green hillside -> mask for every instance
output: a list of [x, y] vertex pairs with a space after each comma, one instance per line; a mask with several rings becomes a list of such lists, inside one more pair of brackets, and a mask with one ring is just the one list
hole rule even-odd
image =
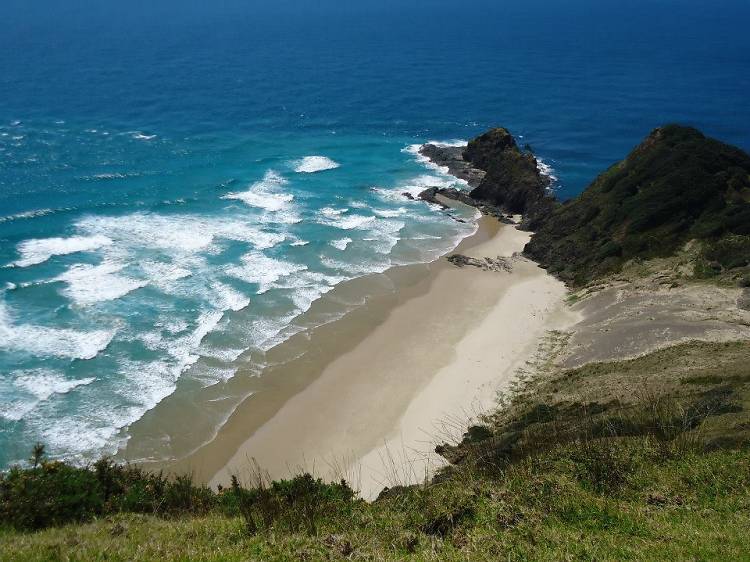
[[602, 174], [579, 196], [558, 207], [546, 218], [525, 249], [526, 254], [566, 281], [581, 285], [602, 275], [617, 271], [627, 260], [669, 256], [693, 238], [705, 243], [703, 269], [715, 270], [746, 267], [750, 261], [750, 156], [741, 150], [705, 136], [694, 128], [670, 125], [655, 130], [623, 160]]

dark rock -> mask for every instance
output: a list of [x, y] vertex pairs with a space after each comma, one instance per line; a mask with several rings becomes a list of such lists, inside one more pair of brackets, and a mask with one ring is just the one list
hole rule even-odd
[[447, 168], [451, 174], [467, 181], [472, 191], [449, 188], [431, 188], [420, 194], [420, 198], [436, 204], [441, 204], [435, 198], [437, 194], [477, 208], [484, 214], [493, 216], [506, 223], [513, 223], [506, 214], [522, 214], [524, 218], [521, 227], [527, 229], [536, 228], [542, 219], [556, 204], [554, 198], [548, 193], [549, 179], [539, 172], [536, 160], [532, 154], [521, 152], [510, 134], [504, 129], [493, 129], [469, 143], [466, 148], [458, 147], [449, 147], [427, 144], [420, 149], [420, 153], [436, 164]]
[[415, 200], [415, 198], [411, 193], [407, 192], [402, 192], [402, 196], [410, 200]]
[[449, 262], [458, 267], [470, 266], [479, 268], [485, 271], [498, 271], [512, 272], [512, 262], [507, 258], [500, 257], [494, 258], [490, 258], [486, 257], [481, 259], [471, 257], [459, 254], [454, 254], [446, 258]]
[[455, 200], [470, 206], [475, 206], [479, 203], [473, 199], [466, 190], [461, 190], [454, 188], [441, 188], [436, 192], [440, 195], [451, 200]]
[[540, 172], [536, 159], [531, 153], [521, 151], [510, 133], [505, 128], [495, 128], [469, 142], [463, 154], [465, 160], [486, 172], [481, 182], [470, 194], [473, 199], [499, 207], [511, 214], [523, 214], [522, 229], [535, 230], [558, 204], [548, 189], [550, 185], [550, 179]]
[[485, 176], [485, 172], [464, 159], [463, 155], [464, 147], [448, 147], [431, 144], [425, 144], [420, 149], [420, 154], [428, 158], [437, 165], [447, 167], [450, 174], [466, 181], [470, 187], [477, 187]]
[[437, 196], [441, 190], [436, 187], [431, 187], [426, 189], [419, 193], [418, 197], [422, 200], [432, 204], [437, 205], [444, 209], [450, 208], [437, 198]]

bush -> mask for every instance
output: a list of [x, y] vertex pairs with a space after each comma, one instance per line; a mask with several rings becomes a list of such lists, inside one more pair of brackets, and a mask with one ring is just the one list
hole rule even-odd
[[102, 512], [104, 504], [104, 494], [95, 474], [89, 470], [74, 467], [58, 462], [43, 462], [38, 467], [25, 470], [16, 466], [0, 478], [0, 521], [20, 529], [39, 529], [50, 526], [76, 521], [85, 521]]
[[356, 494], [345, 481], [329, 484], [306, 474], [291, 479], [272, 482], [259, 477], [251, 489], [242, 488], [234, 477], [232, 490], [219, 490], [218, 494], [206, 486], [196, 485], [189, 474], [170, 478], [161, 473], [149, 473], [138, 467], [118, 464], [107, 458], [101, 459], [89, 467], [76, 467], [60, 462], [44, 462], [44, 446], [36, 445], [31, 460], [32, 468], [14, 467], [6, 473], [0, 473], [0, 523], [24, 530], [33, 530], [74, 522], [86, 521], [98, 516], [120, 513], [140, 513], [164, 516], [201, 515], [216, 510], [227, 515], [242, 515], [250, 532], [278, 526], [294, 531], [304, 530], [316, 535], [319, 523], [326, 514], [334, 513], [346, 516]]
[[245, 521], [248, 532], [253, 534], [262, 529], [280, 527], [293, 532], [304, 531], [311, 535], [316, 535], [320, 521], [328, 514], [345, 515], [352, 503], [355, 493], [346, 482], [328, 484], [319, 479], [315, 479], [308, 473], [289, 480], [274, 481], [267, 487], [262, 479], [258, 479], [257, 486], [249, 490], [241, 487], [236, 477], [232, 478], [232, 488], [239, 510]]
[[179, 476], [171, 480], [162, 474], [151, 474], [131, 465], [120, 465], [107, 458], [100, 460], [90, 467], [76, 467], [60, 462], [47, 462], [43, 461], [44, 447], [36, 445], [31, 458], [31, 468], [14, 467], [0, 476], [0, 523], [27, 530], [32, 530], [74, 522], [86, 521], [101, 515], [124, 512], [166, 515], [187, 514], [203, 514], [220, 504], [219, 497], [207, 487], [194, 485], [190, 476]]
[[735, 235], [728, 236], [708, 244], [704, 251], [704, 258], [710, 262], [717, 262], [723, 267], [727, 269], [731, 269], [739, 267], [744, 267], [750, 264], [750, 236], [744, 236]]

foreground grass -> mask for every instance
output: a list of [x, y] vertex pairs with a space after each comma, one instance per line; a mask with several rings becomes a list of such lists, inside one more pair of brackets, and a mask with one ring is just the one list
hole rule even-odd
[[[249, 490], [236, 485], [217, 494], [183, 479], [170, 480], [101, 461], [89, 475], [53, 462], [23, 471], [0, 486], [0, 560], [416, 560], [750, 560], [750, 343], [689, 343], [656, 352], [635, 360], [590, 365], [570, 371], [545, 373], [530, 380], [495, 414], [469, 430], [461, 443], [439, 448], [453, 464], [427, 485], [387, 490], [372, 504], [355, 498], [346, 484], [325, 484], [304, 476], [273, 484], [259, 480]], [[50, 497], [66, 500], [52, 520]], [[48, 527], [34, 532], [18, 529], [21, 520], [29, 521], [25, 528]], [[55, 526], [75, 518], [84, 522]]]
[[646, 438], [631, 438], [562, 447], [516, 464], [494, 477], [481, 477], [473, 472], [425, 487], [395, 490], [375, 503], [355, 502], [345, 518], [333, 513], [321, 518], [316, 534], [270, 528], [249, 535], [243, 518], [213, 514], [197, 517], [163, 518], [147, 515], [121, 514], [82, 525], [71, 525], [30, 534], [8, 530], [0, 532], [0, 559], [5, 560], [381, 560], [409, 559], [418, 560], [578, 559], [599, 560], [653, 559], [750, 560], [747, 531], [750, 527], [750, 455], [746, 450], [702, 452], [683, 451]]

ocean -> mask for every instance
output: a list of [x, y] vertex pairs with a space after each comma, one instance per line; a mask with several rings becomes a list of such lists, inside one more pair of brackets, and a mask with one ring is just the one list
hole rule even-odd
[[429, 262], [448, 252], [475, 230], [474, 211], [444, 211], [408, 197], [429, 186], [463, 186], [418, 155], [417, 148], [426, 141], [461, 143], [493, 126], [504, 125], [539, 157], [561, 199], [577, 195], [596, 175], [621, 158], [654, 127], [671, 122], [689, 123], [724, 141], [750, 149], [750, 9], [746, 1], [556, 1], [428, 1], [214, 2], [81, 2], [5, 0], [0, 7], [4, 28], [0, 38], [0, 467], [24, 460], [34, 442], [45, 442], [52, 457], [82, 461], [117, 452], [129, 440], [129, 427], [180, 388], [209, 389], [214, 397], [236, 376], [262, 376], [266, 352], [306, 327], [299, 320], [315, 301], [343, 282], [400, 265]]

